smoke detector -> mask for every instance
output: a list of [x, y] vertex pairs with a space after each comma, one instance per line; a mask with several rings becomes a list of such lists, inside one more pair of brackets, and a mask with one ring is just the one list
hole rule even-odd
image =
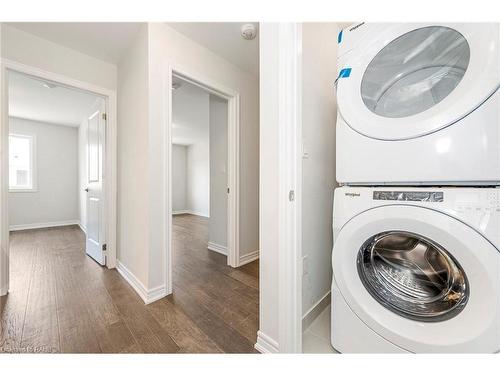
[[249, 24], [244, 24], [241, 28], [241, 35], [244, 39], [248, 40], [252, 40], [256, 37], [257, 33], [257, 32], [256, 28], [254, 24], [248, 23]]

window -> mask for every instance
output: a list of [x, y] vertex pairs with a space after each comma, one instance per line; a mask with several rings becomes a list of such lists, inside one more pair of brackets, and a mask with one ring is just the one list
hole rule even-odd
[[34, 136], [25, 135], [9, 134], [9, 189], [12, 191], [33, 191], [36, 189], [35, 184], [34, 156]]

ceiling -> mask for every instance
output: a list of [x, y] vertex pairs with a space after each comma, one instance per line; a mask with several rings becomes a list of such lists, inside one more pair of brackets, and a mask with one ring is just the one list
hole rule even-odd
[[[118, 63], [129, 45], [144, 24], [137, 22], [14, 22], [7, 25], [21, 30], [64, 46], [113, 64]], [[257, 29], [257, 37], [252, 40], [246, 40], [241, 37], [241, 26], [247, 22], [176, 22], [167, 24], [194, 41], [212, 51], [241, 69], [258, 77], [259, 71], [259, 47], [258, 22], [253, 22]]]
[[137, 34], [143, 24], [139, 23], [111, 22], [25, 22], [21, 23], [5, 23], [8, 25], [64, 46], [113, 64], [117, 64], [127, 48], [129, 44]]
[[50, 123], [67, 126], [78, 127], [82, 121], [88, 114], [89, 109], [94, 103], [96, 99], [95, 95], [81, 91], [58, 86], [52, 88], [48, 88], [43, 85], [48, 83], [19, 73], [11, 72], [9, 75], [9, 116], [22, 118], [30, 120]]
[[256, 22], [251, 22], [257, 27], [257, 37], [252, 40], [246, 40], [241, 37], [241, 26], [250, 22], [178, 22], [167, 24], [181, 33], [227, 60], [241, 69], [250, 73], [255, 76], [259, 76], [259, 24]]

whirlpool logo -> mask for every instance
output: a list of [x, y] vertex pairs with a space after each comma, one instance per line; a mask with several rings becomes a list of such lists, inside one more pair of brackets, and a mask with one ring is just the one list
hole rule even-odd
[[346, 191], [345, 196], [354, 197], [360, 197], [360, 193], [347, 192]]

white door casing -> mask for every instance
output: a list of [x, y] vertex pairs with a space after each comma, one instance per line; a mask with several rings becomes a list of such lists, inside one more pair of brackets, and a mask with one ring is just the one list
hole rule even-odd
[[[443, 213], [427, 208], [404, 205], [389, 205], [368, 210], [356, 216], [344, 225], [335, 241], [332, 260], [335, 280], [343, 297], [353, 312], [371, 329], [394, 344], [413, 352], [491, 352], [497, 350], [500, 340], [498, 333], [500, 326], [499, 312], [500, 308], [500, 254], [496, 248], [479, 233], [467, 225]], [[426, 322], [409, 319], [390, 310], [377, 301], [367, 290], [360, 278], [357, 266], [357, 258], [359, 251], [367, 239], [382, 232], [394, 230], [404, 231], [424, 236], [438, 244], [448, 251], [463, 269], [469, 284], [469, 298], [463, 310], [450, 319], [437, 322]]]
[[98, 98], [86, 121], [87, 129], [87, 144], [86, 148], [87, 166], [87, 170], [86, 205], [87, 209], [86, 222], [86, 253], [103, 266], [106, 262], [103, 246], [105, 243], [105, 235], [104, 208], [105, 210], [103, 185], [104, 172], [103, 168], [104, 164], [105, 129], [106, 123], [105, 101], [102, 98]]
[[[469, 47], [470, 58], [464, 74], [457, 86], [438, 103], [421, 112], [403, 117], [387, 117], [376, 114], [365, 105], [361, 92], [362, 81], [368, 66], [381, 50], [400, 37], [421, 28], [437, 27], [435, 23], [407, 23], [403, 24], [390, 24], [368, 43], [358, 45], [337, 69], [350, 69], [348, 76], [338, 79], [337, 88], [338, 110], [342, 117], [353, 130], [368, 137], [383, 140], [397, 140], [410, 139], [432, 133], [455, 123], [473, 111], [488, 99], [498, 88], [500, 83], [499, 56], [499, 25], [490, 23], [476, 24], [469, 23], [443, 24], [437, 26], [455, 31], [465, 39]], [[420, 50], [401, 52], [407, 54], [409, 59], [424, 51], [430, 45], [423, 41]], [[425, 62], [420, 62], [419, 69], [430, 68], [434, 61], [429, 61], [429, 67], [425, 66]], [[396, 78], [405, 77], [402, 72]], [[414, 89], [411, 85], [406, 89]]]

